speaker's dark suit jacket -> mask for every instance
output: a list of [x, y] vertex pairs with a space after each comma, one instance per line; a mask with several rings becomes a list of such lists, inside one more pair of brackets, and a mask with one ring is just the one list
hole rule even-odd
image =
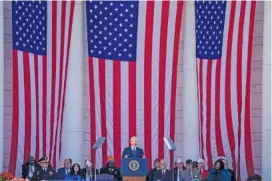
[[126, 155], [128, 155], [128, 158], [142, 158], [144, 154], [143, 149], [142, 149], [138, 147], [136, 147], [136, 151], [132, 151], [132, 148], [130, 147], [128, 147], [123, 150], [122, 158], [125, 158]]
[[171, 171], [167, 170], [166, 169], [165, 173], [163, 177], [162, 170], [157, 170], [159, 171], [155, 171], [153, 178], [153, 181], [158, 181], [156, 180], [165, 181], [172, 181], [172, 176]]

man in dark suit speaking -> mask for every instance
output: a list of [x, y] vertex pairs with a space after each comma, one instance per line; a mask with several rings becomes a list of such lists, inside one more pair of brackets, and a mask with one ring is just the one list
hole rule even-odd
[[122, 158], [143, 158], [144, 154], [143, 149], [142, 149], [138, 147], [137, 148], [138, 138], [134, 136], [132, 138], [131, 136], [130, 143], [131, 146], [124, 149], [123, 151]]

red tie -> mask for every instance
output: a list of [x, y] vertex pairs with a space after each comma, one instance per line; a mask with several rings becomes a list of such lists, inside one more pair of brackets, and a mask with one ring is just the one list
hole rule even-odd
[[163, 170], [162, 172], [162, 178], [163, 176], [163, 179], [165, 174]]

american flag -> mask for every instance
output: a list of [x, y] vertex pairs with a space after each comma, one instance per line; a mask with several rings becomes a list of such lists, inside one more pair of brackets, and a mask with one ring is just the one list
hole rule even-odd
[[236, 171], [238, 179], [246, 180], [247, 175], [253, 173], [253, 161], [251, 145], [250, 114], [250, 92], [251, 70], [252, 49], [256, 1], [195, 1], [196, 30], [196, 50], [197, 64], [198, 86], [199, 108], [200, 136], [200, 151], [203, 158], [207, 161], [206, 165], [210, 168], [219, 156], [224, 156], [230, 161], [229, 165]]
[[58, 164], [61, 148], [60, 146], [64, 105], [65, 89], [70, 41], [74, 9], [74, 2], [68, 2], [64, 1], [60, 2], [55, 1], [51, 2], [41, 1], [12, 1], [12, 24], [13, 58], [13, 109], [12, 136], [11, 151], [9, 165], [9, 171], [17, 176], [21, 175], [21, 165], [27, 160], [28, 156], [33, 155], [38, 159], [43, 156], [49, 156], [51, 162], [54, 166]]
[[90, 107], [90, 119], [91, 145], [93, 145], [97, 137], [102, 136], [106, 137], [106, 143], [104, 143], [102, 149], [97, 151], [91, 150], [91, 158], [98, 168], [105, 164], [108, 155], [113, 155], [117, 165], [120, 165], [122, 150], [129, 145], [129, 137], [134, 136], [139, 136], [139, 147], [143, 148], [146, 156], [149, 161], [149, 168], [156, 157], [165, 158], [170, 167], [170, 157], [173, 158], [173, 154], [168, 151], [163, 141], [163, 137], [170, 137], [174, 140], [175, 126], [175, 112], [177, 68], [181, 23], [183, 8], [183, 1], [95, 1], [91, 2], [87, 1], [86, 6], [89, 62]]

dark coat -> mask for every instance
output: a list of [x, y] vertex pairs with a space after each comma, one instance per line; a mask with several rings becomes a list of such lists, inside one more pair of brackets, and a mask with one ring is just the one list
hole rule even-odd
[[128, 155], [128, 158], [142, 158], [144, 154], [143, 149], [142, 149], [138, 147], [136, 147], [136, 151], [132, 151], [131, 147], [128, 147], [123, 150], [122, 158], [125, 158], [126, 155]]
[[[81, 175], [85, 181], [86, 179], [86, 168], [83, 168], [81, 171]], [[95, 176], [94, 172], [95, 174], [95, 170], [93, 167], [92, 169], [91, 176], [93, 181], [95, 177], [93, 176]], [[99, 171], [97, 168], [96, 170], [96, 175], [100, 174], [99, 173]]]
[[172, 175], [170, 170], [166, 170], [165, 175], [164, 173], [164, 177], [162, 174], [162, 170], [157, 170], [159, 171], [155, 171], [154, 174], [153, 181], [158, 181], [156, 180], [165, 181], [172, 181]]
[[41, 170], [41, 168], [35, 171], [33, 176], [32, 180], [55, 180], [56, 176], [56, 173], [54, 169], [50, 167], [49, 166], [45, 172], [42, 168]]
[[58, 169], [58, 171], [56, 175], [56, 179], [59, 180], [68, 180], [68, 179], [70, 175], [70, 173], [67, 173], [66, 175], [66, 170], [63, 166], [62, 168]]
[[147, 176], [146, 180], [150, 181], [154, 181], [154, 178], [153, 180], [155, 172], [159, 170], [160, 169], [154, 168], [150, 170]]
[[[177, 172], [178, 168], [176, 167], [173, 169], [172, 169], [171, 173], [172, 171], [172, 179], [173, 181], [177, 181]], [[185, 166], [181, 171], [180, 175], [179, 176], [181, 181], [182, 171], [186, 169]]]
[[[22, 178], [26, 179], [28, 177], [29, 169], [29, 165], [30, 164], [26, 163], [22, 165]], [[38, 164], [34, 164], [34, 174], [36, 170], [40, 169], [40, 165]]]
[[112, 171], [111, 172], [109, 167], [102, 167], [100, 170], [100, 174], [105, 174], [112, 175], [114, 176], [114, 180], [122, 180], [122, 175], [121, 177], [120, 169], [116, 167], [111, 168], [114, 170]]

